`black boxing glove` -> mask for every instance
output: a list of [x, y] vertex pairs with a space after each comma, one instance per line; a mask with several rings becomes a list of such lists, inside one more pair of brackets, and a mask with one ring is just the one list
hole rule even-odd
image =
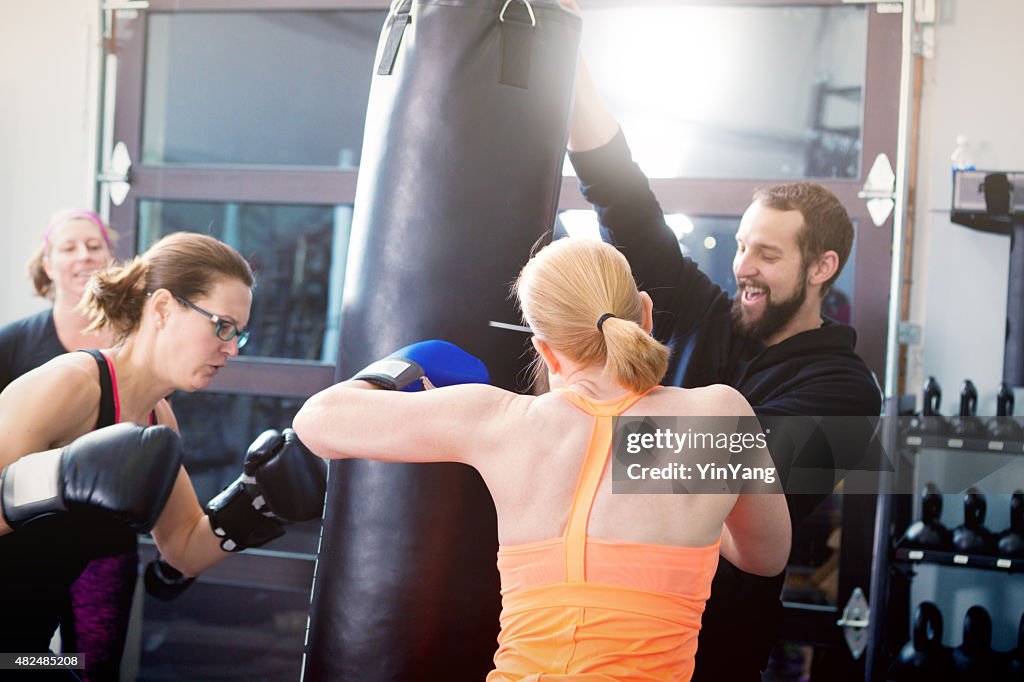
[[146, 591], [152, 596], [162, 601], [170, 601], [178, 597], [194, 582], [195, 578], [187, 577], [164, 560], [165, 559], [158, 553], [156, 558], [147, 564], [144, 574], [144, 583]]
[[215, 534], [222, 538], [221, 548], [231, 552], [262, 545], [282, 535], [284, 531], [282, 524], [321, 518], [326, 490], [326, 462], [308, 451], [290, 428], [281, 433], [275, 430], [264, 431], [250, 446], [245, 456], [242, 475], [208, 503], [206, 510]]
[[322, 518], [326, 488], [327, 465], [326, 461], [310, 452], [291, 428], [286, 428], [283, 433], [265, 432], [248, 450], [244, 464], [244, 471], [255, 478], [257, 490], [261, 492], [266, 505], [265, 514], [285, 523], [293, 523]]
[[61, 449], [26, 455], [4, 468], [0, 497], [4, 518], [14, 530], [37, 518], [61, 512], [73, 512], [77, 508], [92, 508], [106, 511], [141, 533], [148, 533], [155, 524], [167, 501], [181, 466], [181, 446], [179, 436], [167, 426], [144, 427], [126, 422], [88, 433]]

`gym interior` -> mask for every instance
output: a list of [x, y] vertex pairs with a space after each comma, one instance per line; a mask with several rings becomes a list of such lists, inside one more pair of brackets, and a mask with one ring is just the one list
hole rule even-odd
[[[856, 232], [848, 262], [821, 305], [823, 315], [857, 330], [857, 352], [876, 379], [883, 403], [876, 435], [888, 454], [886, 475], [864, 489], [842, 481], [794, 528], [777, 637], [759, 677], [766, 681], [1024, 680], [1024, 432], [1012, 413], [1024, 400], [1024, 142], [1021, 127], [1024, 5], [1014, 0], [583, 0], [579, 49], [687, 257], [728, 294], [735, 292], [735, 232], [756, 188], [807, 180], [829, 188], [848, 211]], [[438, 100], [385, 111], [388, 50], [403, 50], [394, 15], [410, 16], [404, 46], [437, 61], [425, 74], [461, 67], [415, 33], [417, 12], [443, 4], [538, 30], [556, 0], [41, 0], [0, 4], [0, 144], [1, 326], [45, 309], [24, 271], [53, 212], [68, 207], [93, 211], [118, 233], [115, 257], [126, 260], [178, 230], [208, 234], [240, 250], [256, 271], [248, 345], [205, 389], [170, 396], [184, 447], [183, 460], [201, 504], [232, 483], [250, 441], [267, 426], [287, 427], [308, 398], [354, 372], [380, 344], [393, 349], [420, 339], [378, 330], [358, 300], [380, 306], [388, 294], [409, 299], [398, 315], [431, 296], [431, 281], [415, 291], [372, 288], [394, 259], [419, 263], [439, 281], [448, 277], [428, 255], [431, 232], [415, 222], [416, 204], [445, 194], [495, 234], [535, 215], [549, 221], [515, 241], [486, 237], [444, 266], [469, 270], [487, 293], [441, 287], [433, 322], [465, 335], [459, 315], [478, 294], [490, 302], [474, 335], [503, 349], [511, 390], [525, 391], [529, 344], [507, 295], [510, 276], [474, 255], [491, 243], [521, 268], [544, 229], [593, 240], [607, 237], [563, 152], [567, 120], [557, 122], [553, 183], [490, 152], [466, 165], [456, 154], [495, 139], [508, 151], [531, 146], [502, 101], [475, 102], [435, 91]], [[121, 680], [481, 680], [491, 668], [500, 609], [493, 510], [485, 492], [461, 464], [410, 464], [382, 478], [376, 463], [331, 463], [325, 519], [294, 524], [276, 541], [228, 557], [171, 599], [147, 592], [142, 572], [158, 555], [152, 539], [139, 538], [139, 572], [120, 669]], [[453, 151], [433, 169], [390, 158], [391, 189], [371, 201], [362, 169], [392, 148], [442, 136]], [[503, 86], [525, 91], [539, 64], [567, 50], [542, 48], [537, 34], [533, 66], [506, 59]], [[384, 217], [407, 216], [411, 223], [375, 239], [363, 234], [360, 198]], [[526, 214], [506, 215], [522, 198], [517, 177], [551, 200]], [[509, 31], [491, 52], [521, 46], [523, 32]], [[484, 198], [473, 183], [488, 176], [497, 193]]]

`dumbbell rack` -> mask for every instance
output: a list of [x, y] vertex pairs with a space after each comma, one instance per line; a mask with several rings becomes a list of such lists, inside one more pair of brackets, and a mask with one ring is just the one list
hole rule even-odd
[[1015, 573], [1024, 572], [1024, 559], [1012, 559], [1004, 557], [999, 557], [915, 549], [899, 548], [894, 551], [894, 562], [934, 564], [948, 566], [959, 566]]
[[[919, 566], [926, 565], [948, 567], [952, 570], [975, 569], [1007, 574], [1024, 573], [1024, 560], [998, 556], [905, 548], [894, 546], [914, 516], [913, 507], [918, 495], [883, 495], [878, 495], [878, 507], [876, 511], [876, 533], [871, 595], [870, 653], [866, 670], [866, 681], [884, 680], [888, 666], [910, 634], [911, 595], [910, 586]], [[938, 435], [912, 435], [893, 429], [889, 436], [890, 452], [897, 452], [897, 477], [913, 476], [913, 490], [920, 491], [922, 487], [919, 475], [920, 461], [923, 457], [955, 462], [955, 457], [984, 457], [1009, 463], [1015, 472], [1018, 466], [1024, 471], [1024, 442], [961, 438]], [[946, 632], [957, 632], [958, 624], [946, 621]], [[1024, 473], [1013, 477], [1024, 487]], [[1017, 609], [1024, 612], [1024, 603]], [[958, 489], [954, 484], [946, 489]]]

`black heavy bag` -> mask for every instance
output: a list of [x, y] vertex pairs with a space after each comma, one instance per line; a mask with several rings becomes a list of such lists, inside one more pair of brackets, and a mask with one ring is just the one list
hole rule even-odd
[[[345, 378], [403, 345], [430, 337], [450, 340], [485, 360], [494, 384], [510, 389], [525, 381], [526, 335], [489, 327], [489, 321], [516, 321], [507, 286], [528, 259], [532, 244], [555, 220], [581, 21], [553, 0], [402, 0], [395, 2], [382, 32], [371, 89], [353, 220], [342, 313], [338, 377]], [[474, 470], [455, 464], [412, 465], [345, 460], [331, 464], [322, 540], [314, 584], [304, 670], [305, 680], [481, 680], [492, 667], [500, 608], [495, 515], [488, 493]]]

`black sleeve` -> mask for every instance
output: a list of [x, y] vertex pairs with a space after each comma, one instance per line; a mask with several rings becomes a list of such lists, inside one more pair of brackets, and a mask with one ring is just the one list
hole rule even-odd
[[873, 378], [865, 370], [864, 374], [852, 371], [848, 373], [823, 373], [809, 381], [804, 381], [780, 393], [778, 397], [751, 406], [758, 416], [829, 416], [835, 417], [858, 416], [878, 416], [881, 411], [881, 393]]
[[[877, 417], [881, 410], [881, 395], [871, 376], [852, 373], [832, 377], [826, 374], [787, 391], [776, 399], [768, 400], [752, 407], [768, 434], [768, 448], [786, 492], [787, 502], [794, 527], [813, 511], [816, 506], [829, 495], [829, 491], [836, 483], [836, 469], [852, 470], [861, 468], [871, 461], [870, 449], [878, 444], [873, 439], [873, 423], [854, 419], [831, 422], [824, 420], [828, 434], [818, 433], [806, 440], [789, 438], [784, 418], [800, 416], [843, 417]], [[815, 490], [809, 494], [800, 493], [809, 489]]]
[[16, 324], [10, 324], [0, 329], [0, 392], [2, 392], [7, 386], [17, 378], [15, 374], [14, 361], [17, 350], [17, 332]]
[[626, 257], [639, 287], [650, 294], [654, 302], [655, 317], [654, 336], [666, 343], [674, 332], [685, 333], [693, 329], [702, 318], [729, 305], [728, 296], [702, 272], [692, 260], [683, 256], [674, 232], [667, 225], [661, 208], [650, 187], [649, 181], [632, 158], [624, 136], [621, 131], [606, 146], [583, 152], [571, 152], [569, 156], [579, 178], [583, 195], [594, 207], [601, 225], [610, 232], [613, 242]]

